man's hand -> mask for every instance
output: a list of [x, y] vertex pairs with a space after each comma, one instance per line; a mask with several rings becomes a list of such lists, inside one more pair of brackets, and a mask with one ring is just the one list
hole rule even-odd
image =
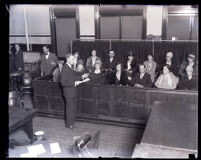
[[41, 77], [44, 75], [42, 71], [41, 73]]
[[82, 75], [82, 79], [84, 79], [88, 77], [90, 75], [86, 73]]
[[82, 81], [75, 81], [75, 87], [82, 83]]
[[130, 82], [132, 78], [129, 76], [128, 75], [128, 79]]

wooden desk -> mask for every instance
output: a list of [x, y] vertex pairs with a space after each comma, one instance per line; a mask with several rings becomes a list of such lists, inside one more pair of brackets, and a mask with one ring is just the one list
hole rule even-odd
[[180, 148], [190, 150], [197, 150], [198, 140], [198, 106], [193, 104], [173, 103], [174, 102], [170, 103], [161, 103], [155, 104], [153, 108], [147, 123], [141, 142], [141, 144], [150, 144], [160, 146], [176, 148]]
[[[92, 85], [83, 85], [78, 87], [79, 92], [77, 116], [78, 120], [82, 120], [86, 121], [93, 122], [109, 123], [115, 125], [120, 125], [145, 127], [148, 118], [152, 108], [152, 104], [156, 101], [169, 102], [180, 102], [193, 104], [197, 105], [198, 101], [198, 92], [196, 91], [170, 90], [150, 88], [137, 88], [121, 86]], [[65, 106], [61, 84], [57, 82], [51, 82], [43, 80], [43, 77], [32, 81], [33, 88], [34, 102], [34, 106], [39, 109], [39, 114], [43, 116], [53, 117], [64, 118], [64, 110]]]
[[140, 144], [138, 144], [134, 150], [132, 158], [173, 158], [171, 157], [178, 158], [188, 158], [188, 154], [197, 154], [198, 144], [198, 106], [193, 104], [171, 103], [157, 103], [152, 107], [152, 111], [149, 118]]
[[34, 141], [33, 128], [32, 120], [36, 114], [37, 113], [37, 109], [28, 109], [17, 107], [9, 107], [9, 134], [22, 127], [30, 139], [31, 139], [31, 143], [35, 142]]

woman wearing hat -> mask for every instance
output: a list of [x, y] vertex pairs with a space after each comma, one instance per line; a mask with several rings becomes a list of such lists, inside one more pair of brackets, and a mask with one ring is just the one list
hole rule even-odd
[[81, 73], [81, 75], [87, 72], [84, 66], [84, 61], [81, 59], [80, 58], [77, 62], [77, 65], [75, 71], [79, 73]]
[[186, 60], [184, 60], [180, 66], [179, 73], [180, 78], [183, 78], [181, 77], [185, 76], [186, 73], [185, 72], [187, 66], [190, 66], [194, 68], [192, 69], [194, 69], [196, 65], [195, 64], [195, 55], [191, 53], [189, 54], [188, 55], [188, 56]]
[[96, 54], [96, 50], [92, 50], [91, 55], [91, 56], [87, 58], [86, 67], [86, 68], [91, 74], [93, 71], [93, 69], [96, 61], [101, 61], [101, 60]]
[[103, 73], [102, 74], [102, 70], [101, 68], [102, 64], [101, 61], [97, 61], [94, 63], [94, 67], [93, 71], [94, 70], [93, 72], [89, 74], [88, 78], [86, 78], [86, 79], [82, 81], [83, 82], [81, 83], [86, 82], [89, 84], [95, 84], [99, 85], [101, 84], [105, 84], [105, 77]]
[[178, 67], [174, 61], [173, 58], [173, 53], [171, 52], [167, 52], [166, 54], [166, 58], [164, 62], [160, 65], [160, 72], [163, 72], [163, 66], [167, 64], [168, 64], [171, 71], [175, 76], [178, 76]]
[[193, 74], [194, 69], [193, 68], [192, 66], [188, 65], [185, 70], [186, 71], [186, 75], [182, 77], [180, 81], [179, 80], [178, 89], [185, 90], [196, 90], [197, 88], [197, 81]]

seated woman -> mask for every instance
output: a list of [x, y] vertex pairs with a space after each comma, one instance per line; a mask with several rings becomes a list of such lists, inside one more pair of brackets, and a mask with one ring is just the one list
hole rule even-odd
[[84, 61], [81, 59], [80, 58], [77, 62], [77, 64], [75, 70], [76, 72], [81, 74], [82, 75], [87, 72], [85, 68], [84, 67]]
[[124, 66], [128, 79], [130, 85], [131, 81], [131, 80], [134, 75], [135, 72], [137, 71], [138, 67], [136, 62], [134, 58], [134, 53], [131, 51], [129, 51], [128, 54], [128, 58], [125, 64], [124, 65]]
[[178, 89], [185, 90], [196, 90], [197, 88], [197, 81], [193, 74], [193, 67], [191, 66], [187, 66], [186, 69], [186, 75], [181, 78], [181, 80], [180, 80], [178, 85]]
[[167, 64], [168, 64], [171, 71], [175, 76], [178, 76], [178, 71], [179, 73], [178, 68], [178, 67], [175, 61], [175, 59], [173, 59], [173, 53], [171, 52], [167, 52], [166, 54], [166, 58], [165, 59], [159, 67], [159, 76], [163, 71], [163, 66]]
[[87, 58], [86, 64], [86, 68], [91, 74], [93, 71], [93, 69], [96, 61], [100, 61], [101, 63], [101, 60], [98, 56], [97, 58], [96, 51], [97, 50], [92, 50], [91, 55], [91, 56]]
[[191, 53], [189, 54], [188, 55], [188, 56], [186, 60], [184, 60], [180, 66], [179, 73], [180, 78], [181, 78], [186, 75], [185, 70], [186, 72], [186, 67], [188, 66], [192, 66], [194, 70], [196, 66], [195, 59], [195, 55]]
[[63, 66], [64, 62], [62, 61], [58, 61], [58, 67], [54, 69], [53, 74], [52, 72], [53, 78], [53, 82], [59, 82], [60, 80], [61, 73]]
[[111, 76], [110, 84], [123, 85], [128, 85], [129, 81], [126, 73], [124, 70], [121, 62], [118, 62], [116, 66], [116, 70], [115, 71]]
[[163, 73], [159, 76], [154, 85], [156, 85], [154, 86], [158, 88], [171, 89], [176, 89], [179, 79], [170, 71], [170, 66], [167, 64], [163, 66]]
[[77, 64], [79, 60], [80, 57], [78, 52], [74, 52], [76, 53], [73, 53], [74, 58], [73, 69], [76, 70]]
[[143, 64], [139, 66], [139, 73], [136, 73], [134, 77], [131, 81], [131, 86], [140, 87], [140, 88], [147, 87], [152, 87], [153, 85], [152, 81], [151, 80], [151, 76], [147, 73], [145, 73], [145, 64], [144, 66]]
[[84, 79], [82, 82], [82, 83], [87, 82], [89, 84], [97, 84], [95, 85], [105, 84], [105, 78], [101, 70], [101, 65], [102, 65], [100, 61], [96, 61], [94, 65], [94, 70], [93, 72], [89, 74], [88, 78]]
[[154, 82], [155, 78], [156, 63], [154, 60], [152, 55], [150, 53], [147, 57], [148, 60], [143, 63], [144, 64], [146, 68], [145, 73], [148, 73], [151, 77], [152, 82]]

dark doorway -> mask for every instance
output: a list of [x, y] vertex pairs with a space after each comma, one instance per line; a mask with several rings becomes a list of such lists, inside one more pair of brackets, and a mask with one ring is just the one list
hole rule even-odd
[[59, 57], [65, 57], [66, 53], [70, 53], [71, 51], [71, 40], [77, 39], [76, 38], [76, 19], [72, 17], [73, 18], [57, 18], [55, 19], [56, 29], [56, 35], [57, 43], [56, 41], [57, 47], [58, 58]]

